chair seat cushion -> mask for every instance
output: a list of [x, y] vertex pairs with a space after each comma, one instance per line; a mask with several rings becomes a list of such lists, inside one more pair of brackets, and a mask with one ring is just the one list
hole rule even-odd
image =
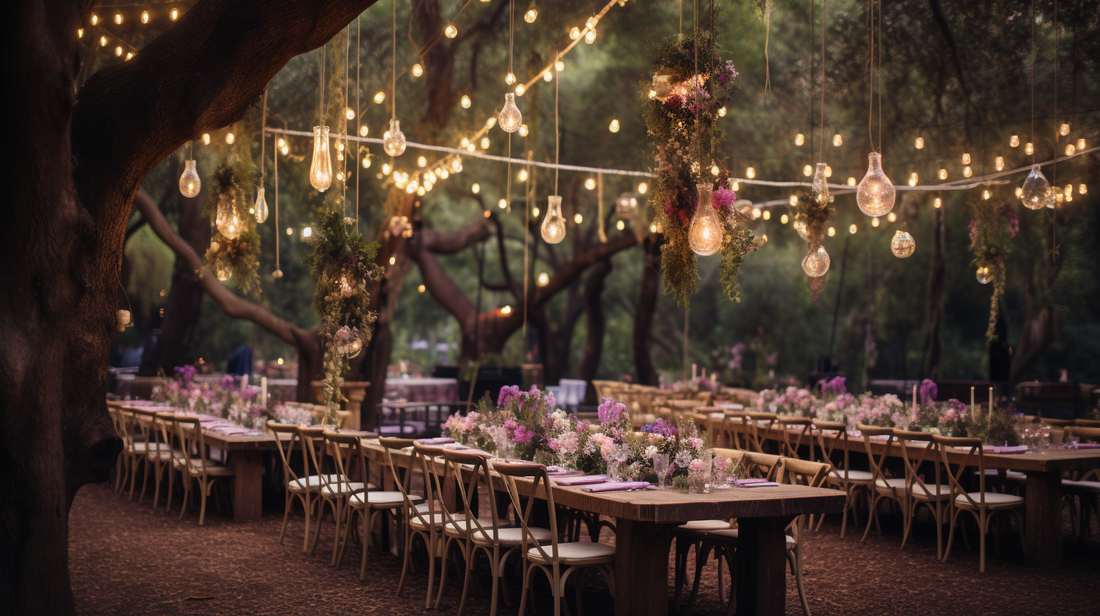
[[165, 443], [159, 443], [155, 442], [151, 443], [144, 442], [135, 442], [129, 446], [131, 452], [140, 454], [149, 452], [151, 451], [168, 450], [169, 446]]
[[367, 504], [376, 507], [394, 507], [404, 504], [404, 498], [401, 492], [397, 491], [367, 491], [353, 494], [349, 499], [351, 506], [357, 508], [363, 507]]
[[[937, 484], [922, 484], [915, 481], [912, 486], [912, 490], [918, 497], [922, 496], [930, 498], [936, 498], [937, 494]], [[938, 487], [938, 496], [941, 498], [949, 498], [951, 494], [951, 489], [949, 485], [941, 484]]]
[[181, 450], [177, 450], [159, 449], [161, 450], [150, 451], [146, 453], [147, 458], [152, 461], [167, 462], [171, 460], [178, 459], [182, 460], [183, 454]]
[[[507, 528], [498, 528], [497, 532], [497, 536], [501, 545], [510, 546], [518, 546], [522, 544], [523, 538], [523, 529], [518, 527], [509, 527]], [[537, 541], [541, 544], [548, 543], [552, 540], [551, 532], [548, 528], [529, 528], [530, 534]], [[487, 533], [476, 529], [472, 535], [474, 543], [492, 545], [492, 530], [486, 526]]]
[[329, 485], [325, 485], [321, 487], [321, 495], [330, 497], [335, 496], [339, 497], [367, 490], [376, 489], [373, 484], [366, 484], [362, 482], [330, 481]]
[[[567, 565], [596, 564], [614, 561], [615, 547], [601, 543], [583, 542], [558, 543], [558, 549], [559, 563]], [[527, 551], [527, 557], [531, 562], [543, 564], [551, 561], [542, 555], [538, 548], [532, 548]], [[552, 545], [547, 545], [542, 548], [548, 555], [552, 554]]]
[[337, 475], [327, 475], [323, 477], [319, 475], [305, 477], [296, 479], [288, 483], [288, 488], [293, 492], [303, 492], [308, 489], [311, 491], [318, 491], [324, 483], [329, 482], [335, 483], [338, 479]]
[[1096, 493], [1100, 493], [1100, 481], [1081, 481], [1063, 480], [1061, 484], [1064, 489], [1078, 493], [1083, 492]]
[[[427, 523], [434, 527], [439, 528], [447, 522], [446, 516], [437, 508], [435, 513], [429, 516], [427, 511], [420, 511], [420, 516], [412, 516], [409, 521], [409, 525], [416, 530], [427, 531]], [[451, 515], [455, 520], [464, 519], [465, 513], [456, 513]], [[491, 521], [483, 521], [483, 526], [491, 526]]]
[[[986, 492], [984, 495], [986, 505], [996, 507], [1007, 507], [1021, 505], [1024, 503], [1024, 498], [1016, 495], [991, 492]], [[982, 493], [977, 492], [957, 496], [955, 500], [956, 506], [967, 508], [974, 508], [977, 506], [969, 502], [967, 496], [977, 503], [981, 503]]]
[[875, 485], [877, 488], [901, 490], [904, 490], [906, 486], [906, 482], [904, 478], [897, 477], [893, 478], [880, 478], [875, 481]]
[[845, 480], [851, 482], [868, 483], [874, 480], [874, 476], [871, 472], [859, 470], [847, 470], [833, 469], [830, 474], [830, 477], [836, 480]]
[[[708, 536], [717, 537], [722, 537], [726, 539], [737, 541], [739, 529], [735, 528], [730, 528], [723, 530], [715, 531], [707, 533]], [[785, 535], [787, 548], [789, 549], [793, 548], [796, 543], [796, 541], [792, 535]]]
[[[1026, 474], [1021, 471], [1005, 470], [1005, 479], [1016, 482], [1026, 481]], [[999, 476], [1000, 472], [998, 469], [986, 469], [984, 474], [988, 477], [995, 477]], [[974, 476], [976, 477], [982, 473], [980, 471], [974, 470]]]
[[688, 522], [677, 527], [676, 531], [695, 531], [700, 532], [721, 530], [730, 528], [730, 523], [725, 520], [713, 519], [715, 520], [697, 520]]

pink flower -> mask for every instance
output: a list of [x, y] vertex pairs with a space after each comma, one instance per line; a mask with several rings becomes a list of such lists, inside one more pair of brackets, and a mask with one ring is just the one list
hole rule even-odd
[[690, 471], [696, 472], [701, 470], [702, 466], [701, 460], [697, 459], [693, 459], [690, 463], [688, 467]]
[[521, 425], [515, 429], [513, 439], [515, 443], [520, 444], [525, 443], [532, 439], [535, 433], [527, 429], [526, 426]]
[[697, 451], [702, 449], [703, 443], [702, 439], [695, 437], [693, 437], [688, 439], [689, 444]]
[[547, 447], [554, 452], [558, 452], [560, 447], [558, 439], [552, 438], [547, 439]]

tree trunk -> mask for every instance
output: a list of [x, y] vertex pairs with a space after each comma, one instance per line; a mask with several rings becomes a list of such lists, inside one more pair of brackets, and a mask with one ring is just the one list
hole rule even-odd
[[[576, 378], [588, 381], [596, 378], [602, 351], [603, 340], [605, 331], [605, 317], [602, 306], [601, 297], [605, 280], [612, 270], [612, 261], [608, 257], [591, 267], [584, 286], [584, 300], [586, 320], [586, 340], [582, 357]], [[595, 388], [589, 387], [585, 399], [590, 403], [595, 402], [596, 398]]]
[[[152, 348], [147, 348], [143, 356], [139, 374], [143, 376], [152, 376], [162, 373], [171, 376], [175, 366], [181, 365], [183, 356], [189, 346], [200, 315], [201, 303], [204, 291], [195, 274], [183, 258], [177, 256], [159, 337]], [[203, 254], [210, 240], [210, 221], [201, 215], [204, 197], [187, 198], [177, 193], [179, 214], [178, 228], [180, 237], [198, 254]]]
[[639, 294], [639, 299], [635, 315], [633, 335], [634, 360], [639, 384], [656, 386], [659, 382], [659, 377], [652, 359], [651, 342], [653, 323], [659, 297], [661, 255], [659, 242], [652, 238], [647, 238], [643, 245], [645, 256], [642, 279]]
[[934, 381], [939, 379], [943, 344], [942, 336], [945, 277], [946, 225], [944, 209], [933, 209], [933, 255], [928, 290], [928, 327], [925, 342], [925, 354], [927, 358], [927, 372], [922, 365], [922, 373]]

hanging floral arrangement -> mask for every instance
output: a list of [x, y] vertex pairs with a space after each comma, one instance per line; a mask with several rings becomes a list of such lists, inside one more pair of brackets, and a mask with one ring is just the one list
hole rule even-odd
[[1005, 258], [1008, 242], [1016, 236], [1019, 231], [1019, 220], [1014, 211], [1006, 205], [992, 200], [979, 200], [972, 203], [973, 217], [970, 223], [969, 230], [972, 251], [976, 258], [971, 263], [976, 267], [976, 278], [980, 284], [993, 284], [993, 292], [990, 302], [990, 312], [986, 336], [988, 344], [997, 340], [996, 329], [999, 308], [999, 302], [1004, 292], [1005, 282]]
[[660, 44], [655, 51], [653, 80], [642, 87], [645, 99], [643, 106], [649, 138], [655, 150], [656, 176], [650, 199], [654, 207], [654, 217], [666, 240], [662, 247], [662, 262], [667, 293], [675, 296], [678, 304], [686, 306], [697, 285], [696, 253], [689, 242], [689, 231], [697, 212], [700, 191], [707, 192], [702, 186], [717, 187], [711, 200], [722, 235], [720, 250], [723, 256], [721, 281], [727, 298], [739, 301], [737, 277], [743, 256], [755, 248], [751, 231], [737, 225], [737, 217], [732, 207], [737, 195], [727, 188], [729, 177], [722, 146], [724, 133], [717, 124], [738, 88], [735, 84], [738, 74], [732, 63], [715, 54], [712, 35], [699, 35], [698, 63], [694, 39], [673, 37]]
[[807, 283], [816, 307], [820, 293], [824, 290], [827, 280], [826, 274], [829, 267], [829, 257], [823, 246], [823, 242], [829, 222], [835, 215], [836, 211], [832, 204], [835, 198], [826, 190], [803, 192], [797, 196], [797, 211], [793, 225], [800, 237], [807, 242], [807, 255], [803, 262], [803, 268], [809, 279]]
[[247, 164], [223, 162], [214, 171], [211, 184], [212, 190], [204, 206], [203, 215], [212, 219], [215, 223], [214, 235], [205, 256], [204, 269], [213, 272], [222, 283], [234, 278], [243, 292], [259, 296], [260, 286], [257, 271], [260, 239], [256, 231], [255, 217], [249, 213], [251, 188]]
[[367, 283], [381, 279], [382, 270], [374, 263], [379, 246], [378, 242], [365, 243], [361, 234], [349, 232], [341, 212], [331, 211], [322, 215], [317, 232], [307, 242], [311, 244], [312, 251], [304, 260], [317, 280], [313, 308], [321, 318], [318, 328], [324, 352], [323, 404], [329, 408], [329, 422], [338, 426], [336, 413], [346, 400], [341, 390], [349, 359], [356, 357], [370, 340], [377, 313], [369, 311], [370, 296], [367, 289]]

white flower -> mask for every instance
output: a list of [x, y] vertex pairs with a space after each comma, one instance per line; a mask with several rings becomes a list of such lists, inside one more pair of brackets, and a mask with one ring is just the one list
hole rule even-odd
[[657, 446], [651, 445], [646, 448], [644, 455], [644, 459], [651, 459], [657, 455], [658, 451]]

